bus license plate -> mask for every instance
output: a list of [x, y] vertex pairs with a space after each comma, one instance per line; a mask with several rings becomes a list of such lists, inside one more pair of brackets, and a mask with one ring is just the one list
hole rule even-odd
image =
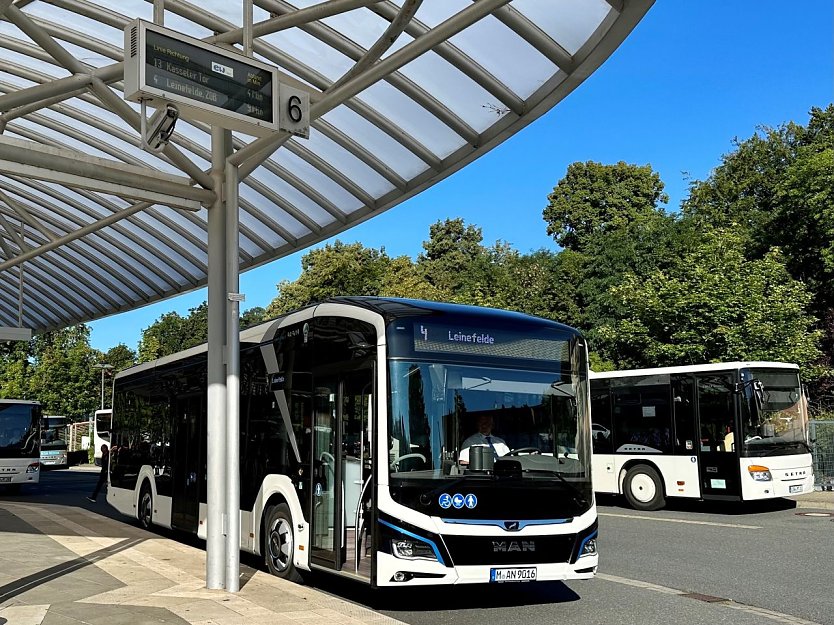
[[11, 482], [12, 478], [11, 476], [0, 476], [0, 483], [9, 482]]
[[789, 486], [789, 493], [795, 493], [802, 492], [802, 485], [793, 485]]
[[537, 576], [537, 569], [534, 567], [526, 567], [524, 568], [492, 568], [490, 572], [490, 582], [514, 582], [535, 581]]

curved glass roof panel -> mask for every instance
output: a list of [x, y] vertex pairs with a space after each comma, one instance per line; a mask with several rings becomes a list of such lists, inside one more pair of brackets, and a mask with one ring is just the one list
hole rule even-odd
[[[465, 166], [559, 103], [615, 51], [652, 5], [649, 0], [254, 0], [252, 56], [278, 68], [280, 83], [310, 93], [309, 139], [278, 132], [261, 138], [237, 128], [232, 134], [231, 162], [250, 175], [239, 186], [240, 269], [245, 270], [301, 250], [389, 209]], [[242, 52], [244, 0], [13, 0], [0, 3], [0, 203], [0, 325], [32, 327], [37, 333], [124, 311], [203, 286], [207, 282], [208, 218], [222, 172], [212, 177], [212, 128], [183, 114], [167, 146], [152, 152], [141, 140], [141, 105], [124, 100], [124, 28], [138, 18], [151, 21], [159, 8], [166, 28]], [[23, 318], [17, 319], [22, 272]]]

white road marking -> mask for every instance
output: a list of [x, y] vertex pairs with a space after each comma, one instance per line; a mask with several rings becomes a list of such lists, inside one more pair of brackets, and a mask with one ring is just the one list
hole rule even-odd
[[631, 519], [648, 520], [653, 521], [675, 523], [712, 526], [745, 529], [763, 529], [763, 526], [756, 526], [741, 524], [724, 523], [716, 522], [701, 521], [682, 519], [674, 519], [640, 515], [627, 514], [605, 513], [599, 512], [597, 516], [604, 516]]
[[[721, 601], [712, 602], [709, 604], [741, 611], [761, 616], [770, 620], [789, 625], [821, 625], [823, 624], [791, 615], [740, 603], [729, 599]], [[601, 573], [597, 573], [596, 577], [606, 581], [666, 594], [679, 595], [687, 595], [691, 591], [684, 591], [647, 582]]]

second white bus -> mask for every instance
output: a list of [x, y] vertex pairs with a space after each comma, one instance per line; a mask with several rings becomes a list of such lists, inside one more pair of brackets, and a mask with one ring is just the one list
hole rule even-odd
[[796, 495], [812, 491], [814, 486], [812, 458], [809, 444], [807, 405], [797, 365], [777, 362], [732, 362], [598, 373], [591, 372], [593, 459], [594, 491], [624, 495], [629, 504], [637, 510], [655, 510], [664, 507], [667, 496], [711, 500], [746, 501]]

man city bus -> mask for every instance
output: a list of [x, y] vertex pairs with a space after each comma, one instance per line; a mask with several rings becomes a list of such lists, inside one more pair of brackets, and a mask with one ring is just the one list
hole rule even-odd
[[[592, 578], [597, 568], [597, 517], [591, 481], [589, 389], [586, 342], [578, 331], [553, 321], [501, 310], [391, 298], [343, 297], [313, 305], [241, 332], [240, 385], [241, 549], [262, 555], [271, 573], [291, 580], [308, 571], [324, 571], [366, 582], [375, 587]], [[148, 526], [153, 523], [206, 535], [206, 410], [207, 347], [201, 346], [117, 373], [115, 380], [109, 503]], [[463, 444], [488, 421], [491, 430], [483, 438]]]

